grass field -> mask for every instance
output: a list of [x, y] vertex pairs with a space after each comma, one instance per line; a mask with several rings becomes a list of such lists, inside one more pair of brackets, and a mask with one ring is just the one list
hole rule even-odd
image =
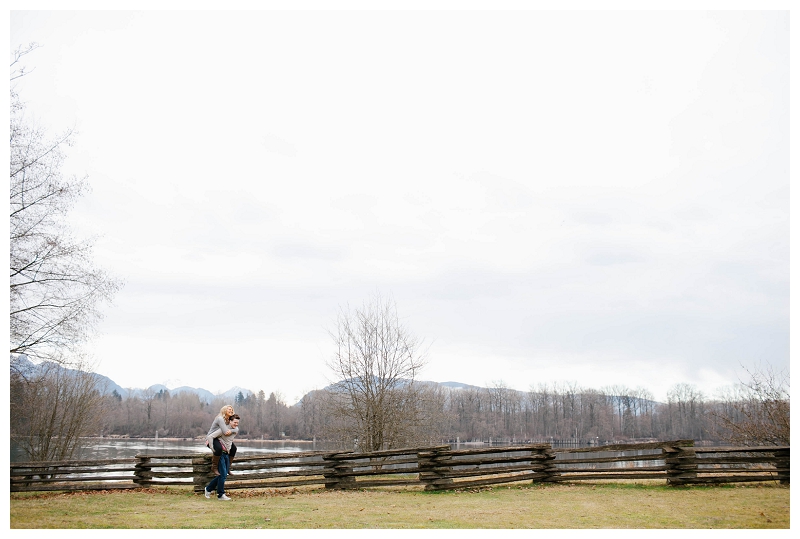
[[520, 485], [459, 491], [427, 492], [411, 489], [378, 489], [349, 491], [303, 490], [236, 490], [228, 493], [234, 501], [222, 502], [194, 494], [186, 488], [82, 493], [13, 493], [10, 497], [10, 525], [11, 529], [32, 528], [201, 529], [205, 528], [294, 529], [332, 529], [355, 528], [405, 529], [538, 528], [566, 529], [611, 528], [660, 528], [723, 529], [790, 528], [790, 488], [767, 484], [732, 486], [673, 488], [660, 485], [635, 483], [582, 483], [573, 485]]

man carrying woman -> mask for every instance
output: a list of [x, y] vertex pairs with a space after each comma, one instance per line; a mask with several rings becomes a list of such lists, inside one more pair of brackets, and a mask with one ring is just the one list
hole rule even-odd
[[[221, 408], [220, 413], [213, 421], [207, 435], [206, 444], [213, 451], [212, 462], [212, 471], [215, 476], [220, 474], [218, 467], [222, 450], [218, 437], [212, 437], [211, 434], [218, 430], [222, 431], [223, 435], [228, 436], [230, 433], [230, 420], [234, 413], [234, 408], [230, 405], [226, 405]], [[227, 452], [231, 463], [237, 451], [236, 445], [232, 443]], [[229, 468], [228, 474], [231, 473]]]
[[239, 416], [234, 413], [229, 419], [228, 425], [224, 426], [225, 430], [221, 429], [214, 429], [207, 437], [207, 443], [211, 444], [217, 441], [220, 447], [220, 455], [217, 457], [212, 457], [212, 463], [215, 458], [218, 464], [214, 478], [209, 483], [204, 489], [204, 494], [206, 498], [210, 498], [211, 493], [216, 489], [217, 495], [217, 499], [221, 501], [230, 501], [231, 499], [225, 494], [224, 489], [225, 481], [229, 472], [231, 458], [229, 453], [235, 446], [233, 442], [234, 437], [238, 434]]

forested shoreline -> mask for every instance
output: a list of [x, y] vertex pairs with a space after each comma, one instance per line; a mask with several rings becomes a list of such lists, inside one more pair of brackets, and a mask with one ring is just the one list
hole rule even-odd
[[[511, 441], [572, 440], [601, 442], [652, 439], [726, 440], [731, 437], [729, 424], [745, 422], [746, 396], [732, 387], [711, 399], [689, 384], [676, 384], [667, 395], [667, 402], [656, 402], [647, 389], [616, 386], [599, 390], [583, 388], [574, 383], [542, 384], [527, 391], [517, 391], [499, 383], [490, 388], [468, 387], [455, 389], [423, 381], [417, 409], [427, 431], [416, 437], [421, 441], [486, 441], [490, 439]], [[221, 397], [206, 405], [193, 393], [171, 394], [163, 391], [125, 398], [116, 393], [104, 396], [97, 436], [160, 437], [193, 438], [204, 435], [213, 418], [225, 403]], [[335, 440], [337, 434], [330, 428], [337, 420], [327, 403], [329, 395], [327, 390], [311, 391], [294, 406], [287, 405], [279, 391], [267, 394], [263, 390], [247, 396], [240, 393], [233, 404], [242, 421], [240, 437], [255, 439]], [[348, 447], [348, 440], [341, 439], [342, 447]]]

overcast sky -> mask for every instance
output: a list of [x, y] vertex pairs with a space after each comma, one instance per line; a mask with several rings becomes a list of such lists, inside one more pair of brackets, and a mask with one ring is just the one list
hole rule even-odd
[[42, 45], [23, 62], [34, 71], [16, 85], [30, 112], [54, 133], [74, 126], [79, 133], [69, 153], [68, 172], [87, 176], [93, 189], [68, 217], [79, 236], [96, 236], [95, 261], [125, 281], [90, 347], [100, 372], [124, 387], [191, 385], [221, 392], [233, 386], [281, 392], [289, 402], [331, 381], [324, 364], [334, 350], [329, 334], [341, 305], [359, 306], [374, 293], [392, 296], [408, 329], [431, 345], [422, 379], [488, 386], [500, 382], [517, 389], [565, 381], [597, 389], [613, 384], [647, 388], [660, 400], [675, 383], [691, 383], [710, 395], [758, 362], [789, 366], [789, 16], [788, 12], [618, 11], [263, 11], [23, 12], [11, 12], [11, 47], [34, 41]]

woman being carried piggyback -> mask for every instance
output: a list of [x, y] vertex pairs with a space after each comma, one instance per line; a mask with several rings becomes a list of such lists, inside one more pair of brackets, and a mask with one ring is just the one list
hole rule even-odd
[[[215, 431], [220, 430], [224, 436], [229, 436], [231, 428], [230, 425], [231, 418], [234, 414], [234, 408], [230, 405], [226, 405], [221, 408], [220, 413], [213, 421], [207, 435], [206, 444], [213, 452], [212, 461], [212, 470], [215, 476], [220, 475], [219, 468], [220, 457], [223, 453], [223, 449], [218, 436], [213, 437], [210, 443], [208, 439]], [[231, 464], [237, 451], [236, 445], [231, 442], [231, 447], [226, 450]], [[231, 474], [230, 469], [228, 469], [228, 474]]]
[[219, 459], [218, 472], [204, 489], [204, 494], [206, 498], [210, 498], [213, 491], [216, 490], [218, 500], [223, 501], [230, 501], [230, 499], [225, 493], [224, 487], [230, 465], [229, 452], [233, 445], [233, 438], [238, 434], [239, 416], [235, 414], [229, 418], [229, 425], [225, 427], [229, 430], [216, 429], [207, 436], [209, 442], [218, 438], [222, 451]]

